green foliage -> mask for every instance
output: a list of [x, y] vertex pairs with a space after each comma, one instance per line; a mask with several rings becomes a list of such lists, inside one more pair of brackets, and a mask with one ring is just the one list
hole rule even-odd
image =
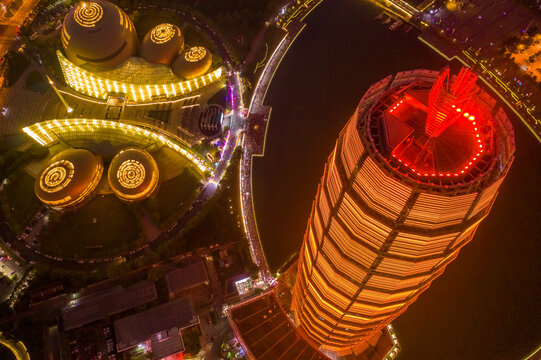
[[4, 147], [2, 150], [2, 155], [0, 155], [0, 182], [6, 178], [16, 170], [34, 160], [38, 160], [42, 159], [46, 157], [48, 153], [48, 148], [43, 147], [36, 143], [34, 143], [25, 151], [21, 151], [11, 148]]
[[21, 168], [32, 161], [42, 159], [46, 157], [48, 153], [48, 149], [37, 144], [33, 143], [26, 151], [20, 151], [9, 147], [4, 143], [0, 143], [0, 150], [2, 154], [0, 157], [0, 181], [7, 179], [7, 184], [4, 185], [4, 190], [0, 194], [1, 205], [0, 207], [11, 229], [17, 233], [21, 233], [23, 229], [41, 206], [41, 204], [35, 195], [33, 190], [34, 184], [34, 178], [24, 172]]
[[174, 255], [218, 243], [222, 244], [235, 242], [240, 240], [245, 236], [243, 230], [240, 225], [241, 219], [238, 202], [239, 196], [239, 180], [238, 178], [241, 152], [240, 148], [236, 150], [231, 159], [230, 165], [226, 170], [224, 177], [216, 193], [209, 199], [204, 204], [201, 209], [185, 226], [180, 235], [163, 244], [159, 247], [158, 252], [164, 260]]
[[2, 284], [8, 286], [12, 284], [12, 279], [7, 276], [0, 274], [0, 284]]
[[4, 73], [5, 78], [4, 83], [5, 87], [10, 87], [14, 85], [30, 64], [30, 60], [26, 56], [19, 52], [10, 51], [5, 55], [4, 59], [7, 63], [7, 68], [5, 74]]
[[49, 38], [45, 40], [41, 40], [41, 38], [37, 38], [32, 44], [38, 48], [44, 66], [47, 70], [48, 73], [57, 79], [63, 79], [62, 71], [60, 65], [56, 52], [59, 49], [61, 49], [60, 38], [59, 36], [57, 37]]
[[154, 198], [146, 200], [144, 204], [150, 211], [154, 220], [164, 229], [169, 227], [176, 219], [183, 214], [191, 203], [195, 200], [199, 193], [198, 188], [200, 185], [201, 176], [191, 167], [185, 167], [181, 174], [161, 184], [158, 193]]
[[259, 0], [230, 0], [226, 1], [220, 0], [206, 0], [197, 2], [197, 9], [219, 24], [222, 29], [227, 29], [229, 34], [238, 35], [246, 35], [250, 36], [255, 34], [264, 24], [272, 14], [276, 13], [282, 2], [278, 0], [270, 0], [263, 3]]
[[35, 70], [32, 70], [28, 75], [26, 79], [26, 85], [27, 87], [31, 87], [35, 85], [43, 82], [44, 80], [40, 72]]
[[106, 257], [120, 254], [142, 245], [145, 239], [132, 207], [122, 202], [115, 195], [96, 196], [88, 203], [76, 211], [71, 211], [57, 214], [49, 218], [49, 224], [40, 234], [38, 238], [42, 251], [49, 254], [66, 258], [83, 259]]
[[4, 190], [0, 194], [0, 198], [2, 205], [2, 212], [11, 230], [17, 234], [21, 234], [24, 228], [36, 213], [42, 205], [34, 193], [34, 178], [21, 170], [8, 178], [8, 183], [4, 186]]
[[195, 356], [201, 350], [201, 346], [199, 338], [200, 335], [198, 331], [194, 329], [190, 330], [182, 333], [182, 336], [185, 348], [185, 354], [188, 356]]

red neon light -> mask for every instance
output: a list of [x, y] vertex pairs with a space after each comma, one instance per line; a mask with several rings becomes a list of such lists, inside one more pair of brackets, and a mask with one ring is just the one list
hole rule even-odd
[[[463, 67], [454, 82], [450, 85], [450, 68], [444, 69], [434, 84], [429, 94], [429, 109], [426, 124], [426, 134], [430, 137], [437, 137], [446, 129], [455, 122], [457, 118], [470, 103], [472, 98], [478, 90], [475, 84], [478, 76], [467, 68]], [[464, 116], [468, 117], [469, 113], [463, 112]]]
[[[472, 121], [471, 123], [473, 127], [474, 139], [477, 139], [477, 143], [478, 151], [471, 159], [467, 161], [463, 167], [456, 170], [452, 173], [422, 173], [417, 169], [413, 168], [413, 164], [409, 164], [394, 153], [391, 155], [411, 171], [419, 176], [430, 177], [457, 177], [463, 175], [473, 164], [480, 156], [484, 151], [482, 141], [480, 137], [480, 131], [477, 125], [475, 120], [475, 116], [470, 113], [465, 114], [463, 116]], [[395, 108], [400, 104], [396, 104], [394, 108]]]

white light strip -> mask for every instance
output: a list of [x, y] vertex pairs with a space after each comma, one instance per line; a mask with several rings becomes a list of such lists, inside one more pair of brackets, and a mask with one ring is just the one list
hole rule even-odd
[[[175, 141], [171, 140], [167, 135], [160, 134], [155, 131], [147, 129], [144, 125], [127, 124], [108, 120], [86, 119], [65, 119], [61, 122], [56, 119], [39, 123], [23, 128], [23, 131], [31, 137], [42, 146], [50, 146], [58, 137], [55, 132], [81, 131], [81, 125], [86, 125], [90, 131], [105, 128], [116, 129], [132, 135], [137, 135], [155, 139], [176, 152], [189, 159], [202, 172], [208, 171], [212, 176], [213, 168], [209, 163], [197, 154], [192, 151], [188, 146], [180, 145]], [[45, 137], [40, 136], [37, 131], [41, 132]], [[79, 127], [79, 130], [75, 127]]]
[[[163, 103], [167, 101], [154, 101], [153, 97], [165, 96], [166, 99], [177, 96], [177, 89], [180, 95], [190, 92], [195, 91], [206, 86], [217, 82], [223, 78], [224, 72], [222, 67], [218, 68], [211, 72], [194, 79], [182, 82], [153, 84], [137, 84], [120, 82], [102, 77], [97, 74], [92, 73], [72, 63], [58, 50], [57, 55], [65, 79], [68, 86], [81, 93], [88, 96], [99, 99], [106, 100], [109, 93], [113, 91], [118, 93], [122, 90], [128, 99], [133, 103], [149, 102], [153, 103]], [[172, 91], [167, 91], [167, 86], [171, 87]]]

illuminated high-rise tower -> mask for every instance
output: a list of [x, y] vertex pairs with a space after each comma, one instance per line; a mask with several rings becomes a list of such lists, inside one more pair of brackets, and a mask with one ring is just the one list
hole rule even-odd
[[328, 160], [312, 209], [299, 258], [297, 279], [293, 292], [292, 309], [299, 327], [324, 350], [342, 356], [359, 354], [369, 347], [367, 340], [398, 316], [420, 295], [457, 255], [460, 249], [471, 240], [480, 222], [488, 215], [499, 188], [512, 162], [514, 153], [514, 133], [508, 118], [493, 98], [476, 86], [477, 75], [464, 67], [457, 76], [451, 76], [448, 67], [440, 73], [424, 70], [409, 71], [390, 76], [373, 85], [361, 100], [355, 112], [342, 131]]

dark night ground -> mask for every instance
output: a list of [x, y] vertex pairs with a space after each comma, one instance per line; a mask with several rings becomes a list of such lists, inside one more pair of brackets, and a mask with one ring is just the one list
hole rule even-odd
[[[255, 203], [259, 228], [271, 268], [275, 270], [300, 247], [312, 201], [326, 161], [340, 130], [354, 111], [356, 105], [370, 84], [392, 73], [417, 68], [439, 69], [446, 64], [442, 58], [417, 40], [415, 32], [392, 31], [373, 18], [379, 13], [373, 5], [358, 0], [326, 1], [307, 18], [308, 26], [295, 42], [275, 75], [266, 103], [273, 106], [265, 158], [255, 160], [254, 185]], [[539, 218], [541, 211], [541, 146], [520, 122], [513, 118], [516, 129], [517, 146], [516, 159], [490, 215], [480, 227], [474, 239], [444, 273], [394, 324], [402, 346], [400, 360], [447, 359], [491, 359], [520, 360], [541, 344], [541, 312], [538, 307], [541, 296], [541, 247], [537, 242], [541, 229]]]

